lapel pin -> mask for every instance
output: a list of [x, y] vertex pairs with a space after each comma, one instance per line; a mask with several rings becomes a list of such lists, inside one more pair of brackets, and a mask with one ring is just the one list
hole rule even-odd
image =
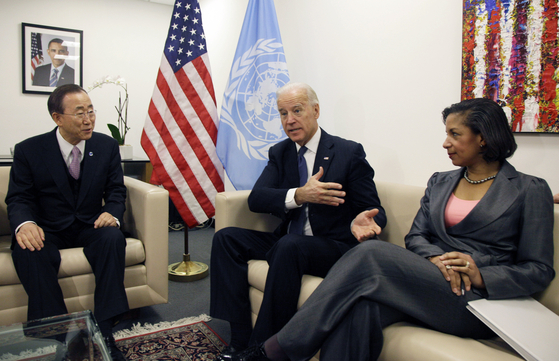
[[93, 152], [89, 152], [89, 155], [90, 157], [93, 156]]
[[324, 157], [324, 160], [329, 160], [329, 157]]

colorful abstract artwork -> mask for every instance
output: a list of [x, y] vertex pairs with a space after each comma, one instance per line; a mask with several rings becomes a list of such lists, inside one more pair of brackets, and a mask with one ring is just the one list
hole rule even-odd
[[514, 132], [530, 132], [559, 133], [559, 120], [558, 116], [559, 100], [558, 86], [559, 82], [558, 0], [464, 0], [463, 13], [462, 78], [462, 99], [483, 97], [492, 99], [503, 104]]

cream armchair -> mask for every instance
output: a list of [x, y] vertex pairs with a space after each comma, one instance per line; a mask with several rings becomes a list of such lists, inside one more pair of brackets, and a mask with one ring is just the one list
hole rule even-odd
[[[518, 361], [523, 359], [500, 338], [489, 340], [477, 340], [456, 337], [428, 329], [409, 323], [402, 322], [387, 327], [384, 331], [384, 347], [379, 360], [440, 361], [454, 360], [473, 361]], [[376, 182], [379, 196], [386, 211], [388, 224], [380, 236], [384, 240], [404, 247], [404, 237], [409, 230], [419, 207], [419, 202], [425, 190], [423, 187], [410, 186], [384, 182]], [[216, 231], [229, 226], [233, 226], [264, 231], [273, 231], [279, 223], [279, 219], [271, 215], [253, 213], [249, 210], [247, 202], [249, 191], [221, 192], [216, 196]], [[250, 287], [249, 291], [253, 323], [257, 317], [262, 299], [268, 266], [266, 261], [252, 260], [249, 263], [248, 276]], [[559, 275], [544, 292], [533, 296], [554, 312], [559, 315]], [[302, 280], [302, 284], [299, 302], [299, 308], [323, 279], [305, 274]], [[555, 244], [554, 263], [559, 265], [559, 205], [556, 204], [554, 236]]]
[[[123, 231], [128, 233], [126, 252], [125, 287], [129, 303], [131, 309], [163, 303], [168, 301], [168, 192], [163, 189], [129, 177], [124, 177], [127, 190], [126, 211], [124, 215]], [[10, 246], [11, 237], [5, 200], [8, 187], [10, 167], [0, 167], [0, 326], [25, 321], [27, 317], [27, 295], [20, 282], [12, 262]], [[62, 259], [59, 274], [59, 280], [69, 313], [94, 308], [93, 298], [95, 286], [94, 276], [81, 248], [61, 250]]]

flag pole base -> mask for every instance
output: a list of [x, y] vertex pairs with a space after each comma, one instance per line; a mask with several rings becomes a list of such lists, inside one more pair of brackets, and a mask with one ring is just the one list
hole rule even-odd
[[199, 262], [190, 261], [190, 254], [183, 254], [183, 261], [169, 265], [168, 270], [169, 276], [169, 280], [179, 282], [190, 282], [202, 279], [206, 277], [209, 273], [209, 269], [207, 265], [203, 263]]

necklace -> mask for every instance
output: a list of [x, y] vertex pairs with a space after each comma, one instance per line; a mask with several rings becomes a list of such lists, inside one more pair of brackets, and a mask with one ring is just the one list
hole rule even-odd
[[495, 174], [484, 179], [475, 181], [468, 178], [468, 171], [466, 170], [464, 174], [464, 177], [468, 183], [473, 184], [480, 184], [495, 178], [497, 174]]

